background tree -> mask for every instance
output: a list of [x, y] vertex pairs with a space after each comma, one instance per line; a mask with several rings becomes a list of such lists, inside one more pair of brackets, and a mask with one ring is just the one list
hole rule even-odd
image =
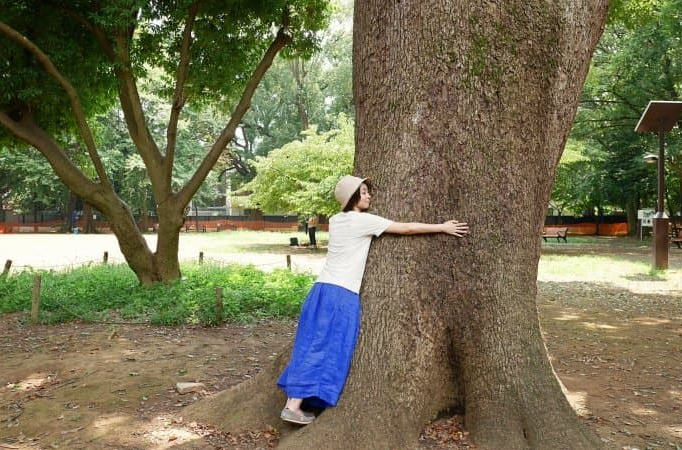
[[[591, 450], [602, 448], [599, 438], [586, 430], [566, 400], [546, 355], [537, 317], [536, 288], [541, 233], [556, 168], [577, 107], [580, 90], [605, 19], [608, 2], [589, 0], [534, 3], [512, 0], [493, 4], [469, 1], [360, 0], [355, 3], [353, 68], [356, 115], [355, 172], [374, 179], [374, 211], [397, 220], [434, 222], [455, 217], [470, 223], [471, 236], [460, 240], [438, 235], [404, 239], [393, 235], [380, 238], [371, 249], [363, 289], [363, 322], [352, 370], [339, 406], [281, 442], [281, 449], [411, 449], [422, 427], [440, 414], [464, 407], [467, 426], [478, 448], [489, 450], [552, 449]], [[196, 417], [217, 420], [228, 429], [275, 422], [284, 397], [274, 387], [277, 369], [192, 409]], [[239, 409], [239, 414], [223, 414]]]
[[250, 110], [246, 114], [232, 144], [230, 159], [225, 159], [221, 165], [223, 169], [231, 170], [233, 186], [237, 187], [253, 178], [256, 172], [250, 162], [257, 156], [266, 156], [270, 151], [302, 138], [302, 133], [313, 124], [319, 132], [328, 131], [336, 126], [336, 120], [339, 113], [354, 118], [352, 99], [352, 64], [351, 57], [352, 35], [352, 4], [346, 0], [333, 2], [334, 8], [328, 29], [320, 33], [321, 47], [309, 59], [277, 57], [255, 93]]
[[[656, 179], [655, 172], [642, 161], [645, 153], [656, 152], [657, 142], [655, 135], [640, 135], [634, 132], [635, 126], [650, 100], [679, 100], [679, 93], [682, 86], [682, 44], [679, 39], [682, 28], [681, 14], [682, 4], [681, 0], [621, 1], [613, 4], [612, 19], [595, 52], [591, 69], [584, 87], [576, 120], [571, 137], [589, 148], [594, 156], [592, 165], [601, 183], [604, 204], [623, 208], [627, 213], [631, 234], [636, 231], [636, 213], [639, 208], [653, 205], [655, 201]], [[666, 163], [667, 171], [668, 213], [672, 218], [682, 208], [682, 193], [680, 165], [682, 158], [682, 140], [678, 126], [667, 137]]]
[[303, 214], [319, 214], [327, 216], [337, 212], [338, 208], [333, 196], [334, 188], [340, 177], [352, 170], [354, 146], [354, 131], [353, 122], [342, 114], [338, 117], [338, 128], [318, 134], [316, 126], [305, 132], [303, 140], [291, 142], [278, 149], [270, 151], [267, 157], [257, 157], [254, 166], [256, 170], [256, 177], [243, 187], [243, 191], [251, 193], [245, 206], [259, 208], [267, 212], [289, 212]]
[[[558, 166], [556, 175], [549, 204], [551, 208], [557, 211], [560, 221], [562, 215], [566, 213], [575, 215], [580, 214], [588, 208], [585, 199], [589, 198], [592, 187], [591, 183], [584, 183], [586, 177], [589, 180], [593, 179], [595, 174], [593, 165], [590, 159], [585, 155], [586, 151], [585, 146], [581, 143], [569, 139]], [[579, 178], [575, 175], [583, 175]]]
[[0, 211], [9, 206], [16, 214], [28, 214], [32, 222], [34, 211], [48, 209], [54, 212], [64, 211], [67, 194], [66, 190], [45, 160], [37, 157], [35, 150], [27, 149], [0, 149]]
[[[105, 215], [127, 261], [142, 283], [177, 279], [180, 275], [178, 259], [178, 236], [186, 206], [235, 135], [235, 131], [246, 111], [259, 81], [279, 51], [292, 43], [291, 56], [310, 54], [316, 43], [316, 31], [324, 26], [328, 17], [326, 1], [318, 0], [204, 2], [187, 0], [169, 3], [161, 1], [121, 0], [111, 2], [23, 1], [1, 0], [0, 6], [0, 63], [5, 75], [0, 78], [0, 124], [5, 129], [4, 142], [25, 142], [39, 150], [66, 186]], [[153, 253], [138, 230], [131, 209], [117, 194], [98, 149], [89, 117], [110, 107], [118, 97], [130, 137], [146, 168], [152, 188], [159, 222], [157, 249]], [[204, 105], [218, 101], [231, 112], [229, 121], [206, 147], [192, 174], [184, 185], [176, 188], [172, 182], [178, 145], [180, 117], [186, 104]], [[155, 139], [145, 113], [137, 81], [152, 67], [163, 71], [164, 81], [160, 94], [171, 104], [163, 141]], [[57, 131], [67, 129], [76, 133], [95, 177], [69, 157]]]
[[[119, 108], [114, 107], [106, 113], [96, 116], [93, 125], [101, 151], [103, 163], [107, 168], [116, 192], [129, 207], [135, 216], [141, 219], [141, 224], [146, 224], [144, 217], [156, 214], [153, 190], [147, 167], [139, 154], [135, 149], [135, 145], [129, 136], [123, 113]], [[186, 183], [194, 172], [205, 151], [205, 147], [220, 131], [219, 126], [227, 119], [209, 107], [198, 110], [189, 106], [184, 109], [183, 118], [178, 125], [178, 139], [171, 185], [177, 190]], [[155, 140], [164, 140], [164, 120], [170, 114], [169, 107], [164, 100], [156, 94], [160, 89], [160, 73], [148, 74], [141, 87], [141, 99], [146, 113], [150, 131]], [[209, 206], [214, 204], [223, 193], [214, 169], [194, 195], [193, 202]]]

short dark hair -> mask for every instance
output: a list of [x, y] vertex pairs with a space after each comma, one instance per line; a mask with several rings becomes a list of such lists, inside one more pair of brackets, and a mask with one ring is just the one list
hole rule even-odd
[[363, 184], [367, 186], [367, 190], [371, 192], [371, 182], [367, 179], [360, 185], [350, 198], [344, 207], [342, 212], [352, 211], [357, 204], [360, 200], [361, 194], [361, 189]]
[[357, 203], [359, 202], [360, 198], [360, 193], [361, 185], [352, 195], [346, 204], [343, 209], [343, 212], [347, 212], [353, 210]]

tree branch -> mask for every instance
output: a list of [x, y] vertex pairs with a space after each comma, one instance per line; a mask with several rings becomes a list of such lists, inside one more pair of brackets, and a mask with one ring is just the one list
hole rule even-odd
[[111, 190], [113, 190], [110, 180], [109, 180], [97, 150], [92, 133], [87, 123], [86, 116], [78, 95], [75, 89], [71, 84], [58, 70], [53, 64], [47, 55], [27, 38], [0, 20], [0, 31], [10, 39], [23, 47], [31, 53], [43, 67], [47, 73], [53, 77], [66, 92], [69, 98], [77, 123], [81, 135], [84, 140], [89, 156], [92, 161], [101, 184]]
[[0, 124], [17, 137], [35, 148], [44, 156], [62, 181], [75, 193], [91, 202], [104, 212], [103, 206], [94, 197], [94, 190], [101, 190], [102, 186], [95, 183], [91, 180], [76, 166], [72, 162], [66, 154], [51, 136], [34, 123], [29, 113], [23, 114], [21, 122], [12, 120], [5, 112], [0, 111]]
[[240, 127], [244, 130], [246, 130], [252, 128], [256, 129], [259, 132], [264, 135], [272, 138], [273, 134], [265, 127], [257, 124], [255, 125], [245, 122], [240, 125]]
[[177, 193], [177, 197], [182, 205], [188, 203], [210, 171], [228, 144], [234, 136], [236, 129], [250, 106], [253, 95], [260, 81], [272, 63], [277, 53], [291, 41], [291, 37], [286, 32], [289, 20], [287, 9], [284, 14], [282, 26], [258, 65], [252, 74], [237, 105], [234, 110], [228, 123], [199, 166], [196, 171], [184, 187]]
[[[247, 151], [249, 150], [247, 144], [242, 144], [237, 138], [233, 138], [231, 142], [232, 142], [232, 145]], [[248, 142], [247, 140], [246, 142]]]
[[611, 93], [615, 98], [619, 100], [629, 108], [627, 109], [629, 109], [636, 114], [640, 114], [640, 108], [639, 106], [632, 103], [627, 96], [623, 95], [621, 95], [616, 89], [612, 89]]
[[192, 32], [199, 7], [199, 0], [193, 2], [189, 9], [187, 20], [184, 27], [180, 55], [180, 60], [178, 64], [176, 83], [171, 113], [167, 130], [167, 142], [164, 160], [165, 176], [166, 180], [170, 183], [172, 173], [177, 137], [177, 127], [180, 114], [186, 100], [186, 96], [184, 92], [184, 88], [187, 78], [189, 68], [190, 56], [190, 49], [192, 38]]
[[116, 46], [118, 50], [115, 57], [117, 62], [121, 64], [124, 69], [116, 69], [117, 76], [122, 82], [119, 91], [121, 106], [131, 138], [135, 144], [146, 166], [148, 167], [152, 184], [155, 189], [164, 186], [163, 175], [160, 170], [162, 166], [162, 156], [146, 124], [145, 117], [135, 79], [133, 74], [128, 56], [127, 36], [115, 35]]
[[580, 100], [580, 104], [595, 104], [599, 105], [606, 104], [615, 104], [620, 105], [618, 104], [623, 104], [625, 103], [621, 101], [609, 100], [602, 100], [590, 99], [586, 99], [584, 100]]
[[[107, 57], [112, 61], [117, 78], [122, 81], [119, 90], [119, 98], [126, 121], [128, 131], [147, 167], [152, 169], [161, 165], [161, 156], [157, 146], [147, 128], [137, 88], [127, 55], [127, 41], [134, 35], [134, 27], [130, 26], [124, 30], [124, 35], [117, 36], [116, 44], [119, 49], [118, 53], [102, 28], [94, 24], [75, 10], [59, 5], [51, 4], [56, 8], [65, 12], [92, 33]], [[162, 186], [161, 179], [155, 179], [154, 184]], [[155, 173], [153, 169], [149, 171]]]
[[46, 3], [57, 9], [61, 10], [74, 19], [92, 33], [107, 56], [113, 61], [115, 60], [115, 53], [111, 43], [102, 29], [96, 26], [85, 18], [84, 16], [75, 10], [62, 5], [49, 1]]

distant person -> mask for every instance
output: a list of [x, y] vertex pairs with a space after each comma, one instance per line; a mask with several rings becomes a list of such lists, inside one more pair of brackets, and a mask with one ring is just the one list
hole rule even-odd
[[71, 233], [77, 233], [76, 227], [78, 218], [78, 214], [76, 210], [74, 209], [71, 214], [70, 229]]
[[310, 424], [316, 416], [301, 409], [302, 405], [325, 408], [335, 406], [344, 386], [349, 370], [359, 330], [360, 320], [360, 302], [359, 293], [366, 261], [372, 238], [385, 232], [402, 235], [436, 233], [445, 233], [458, 237], [468, 234], [467, 223], [451, 220], [440, 224], [408, 223], [396, 222], [365, 212], [369, 208], [371, 196], [367, 179], [346, 175], [338, 182], [334, 195], [344, 211], [331, 217], [329, 221], [329, 238], [327, 259], [321, 273], [308, 294], [301, 311], [296, 335], [289, 363], [281, 375], [277, 384], [287, 395], [287, 401], [280, 414], [282, 420], [298, 424]]
[[316, 230], [319, 222], [318, 215], [313, 215], [308, 218], [307, 223], [307, 229], [310, 241], [310, 247], [317, 247], [316, 240]]

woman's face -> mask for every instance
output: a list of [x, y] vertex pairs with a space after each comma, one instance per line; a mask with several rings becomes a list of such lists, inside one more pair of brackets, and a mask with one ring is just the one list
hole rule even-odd
[[360, 188], [360, 198], [356, 205], [354, 209], [358, 211], [364, 211], [368, 209], [370, 205], [371, 197], [371, 193], [370, 195], [368, 187], [364, 182]]

